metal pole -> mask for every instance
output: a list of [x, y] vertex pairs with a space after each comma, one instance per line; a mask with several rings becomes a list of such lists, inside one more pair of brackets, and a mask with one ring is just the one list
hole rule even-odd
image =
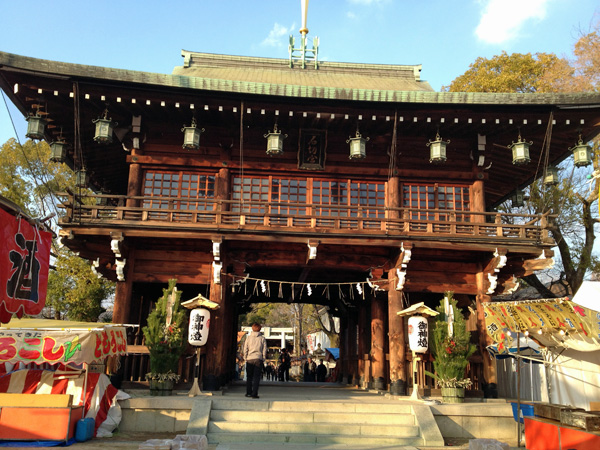
[[520, 448], [521, 444], [522, 432], [521, 421], [521, 391], [520, 386], [521, 388], [520, 371], [521, 364], [520, 351], [520, 330], [517, 333], [517, 416], [518, 434], [518, 438], [517, 443]]
[[196, 354], [196, 359], [194, 373], [194, 380], [193, 385], [188, 394], [189, 397], [194, 397], [194, 396], [202, 394], [202, 392], [199, 386], [200, 368], [200, 357], [201, 347], [197, 347]]

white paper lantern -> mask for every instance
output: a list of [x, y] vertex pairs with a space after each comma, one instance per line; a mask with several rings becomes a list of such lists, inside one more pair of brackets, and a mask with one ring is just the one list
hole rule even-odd
[[417, 353], [425, 353], [428, 349], [428, 323], [427, 319], [421, 316], [411, 316], [408, 320], [409, 345], [411, 350]]
[[203, 308], [198, 308], [191, 311], [189, 325], [188, 340], [189, 344], [196, 346], [202, 346], [206, 344], [208, 339], [210, 323], [210, 311]]

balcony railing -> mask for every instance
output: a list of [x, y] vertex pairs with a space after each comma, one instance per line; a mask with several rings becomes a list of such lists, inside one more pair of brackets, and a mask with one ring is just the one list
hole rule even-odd
[[553, 244], [547, 228], [550, 215], [515, 214], [502, 212], [480, 212], [407, 208], [393, 208], [370, 206], [351, 206], [274, 202], [242, 202], [234, 200], [227, 200], [163, 197], [84, 195], [69, 193], [67, 202], [62, 205], [67, 212], [61, 223], [63, 227], [69, 224], [130, 227], [139, 226], [178, 230], [203, 230], [225, 232], [251, 232], [307, 233], [326, 233], [330, 235], [374, 236], [412, 236], [430, 239], [488, 240], [517, 240], [540, 244]]

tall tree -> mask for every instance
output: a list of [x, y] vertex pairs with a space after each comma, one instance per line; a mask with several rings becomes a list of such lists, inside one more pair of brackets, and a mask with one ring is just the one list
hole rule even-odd
[[[9, 139], [2, 147], [0, 153], [0, 194], [15, 203], [34, 218], [56, 214], [56, 218], [52, 220], [53, 228], [57, 227], [57, 219], [65, 212], [58, 208], [60, 200], [56, 194], [70, 188], [75, 191], [75, 177], [72, 171], [64, 164], [50, 161], [51, 148], [45, 141], [37, 142], [28, 139], [22, 146], [16, 139]], [[104, 279], [100, 280], [93, 274], [89, 263], [70, 252], [58, 248], [57, 242], [52, 243], [52, 252], [51, 267], [55, 269], [50, 271], [47, 298], [47, 315], [59, 319], [68, 318], [74, 320], [95, 321], [103, 310], [101, 302], [110, 297], [114, 288], [114, 284]]]
[[[572, 61], [545, 53], [509, 55], [505, 52], [490, 59], [478, 58], [463, 75], [456, 78], [445, 90], [453, 92], [567, 92], [598, 91], [600, 87], [600, 23], [592, 32], [582, 35], [574, 47], [574, 57]], [[595, 237], [595, 226], [599, 223], [597, 206], [598, 194], [598, 179], [586, 180], [587, 169], [575, 169], [569, 159], [562, 165], [560, 184], [551, 188], [544, 187], [540, 179], [529, 187], [530, 200], [527, 207], [533, 213], [550, 213], [558, 217], [550, 222], [549, 229], [557, 244], [562, 264], [560, 278], [565, 280], [573, 293], [577, 291], [587, 273], [598, 271], [598, 259], [592, 254]], [[537, 289], [543, 297], [554, 296], [534, 274], [524, 280]], [[592, 166], [597, 174], [600, 167], [597, 155]], [[600, 152], [597, 140], [594, 144], [595, 156]], [[511, 208], [505, 203], [504, 208]]]
[[49, 317], [56, 319], [65, 319], [81, 321], [97, 321], [99, 316], [105, 309], [101, 303], [113, 295], [114, 291], [114, 283], [94, 275], [88, 262], [78, 257], [65, 248], [61, 248], [57, 256], [55, 269], [49, 273], [48, 288], [45, 314]]

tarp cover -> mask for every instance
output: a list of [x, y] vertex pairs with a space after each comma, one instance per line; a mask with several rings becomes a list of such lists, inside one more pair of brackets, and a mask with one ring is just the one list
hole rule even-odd
[[79, 365], [83, 363], [101, 362], [108, 356], [126, 354], [126, 332], [125, 327], [109, 323], [94, 323], [37, 319], [19, 319], [13, 318], [9, 323], [0, 327], [0, 363], [22, 363]]
[[85, 381], [86, 374], [79, 371], [59, 370], [55, 371], [38, 369], [17, 369], [11, 372], [3, 373], [0, 367], [0, 393], [47, 394], [73, 394], [73, 405], [84, 405], [84, 416], [94, 418], [95, 422], [95, 435], [98, 428], [107, 418], [112, 407], [119, 407], [113, 400], [117, 393], [117, 389], [111, 384], [109, 379], [106, 375], [97, 373], [87, 373], [87, 381]]
[[487, 332], [498, 345], [498, 352], [502, 353], [512, 346], [517, 332], [525, 333], [545, 347], [553, 347], [568, 348], [580, 351], [597, 351], [600, 347], [600, 313], [565, 298], [531, 300], [512, 302], [504, 302], [484, 303], [485, 320]]
[[7, 323], [13, 315], [21, 318], [23, 314], [36, 315], [40, 313], [45, 304], [48, 278], [50, 251], [52, 237], [51, 233], [40, 229], [21, 216], [17, 217], [0, 208], [0, 323]]
[[[516, 344], [517, 330], [522, 336], [526, 330], [530, 337], [546, 348], [540, 348], [545, 365], [529, 364], [521, 368], [521, 394], [523, 399], [539, 400], [557, 404], [574, 406], [590, 410], [590, 402], [600, 402], [600, 311], [600, 282], [584, 281], [571, 302], [566, 298], [495, 303], [484, 304], [487, 331], [495, 342], [499, 353], [505, 352]], [[515, 360], [511, 358], [498, 363], [506, 366], [506, 361], [514, 367], [506, 367], [506, 380], [501, 380], [502, 370], [498, 369], [498, 384], [506, 384], [506, 388], [512, 389], [512, 394], [504, 394], [515, 398]], [[525, 362], [526, 358], [520, 358]]]

